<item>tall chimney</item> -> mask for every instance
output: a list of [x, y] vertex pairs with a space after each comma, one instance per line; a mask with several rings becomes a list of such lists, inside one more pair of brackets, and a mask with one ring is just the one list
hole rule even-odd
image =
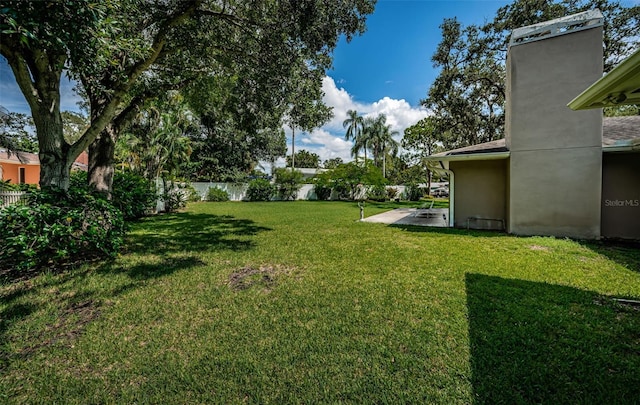
[[550, 235], [592, 239], [600, 237], [602, 143], [602, 109], [574, 112], [566, 104], [603, 75], [603, 16], [598, 9], [514, 30], [511, 37], [507, 57], [506, 142], [510, 152], [508, 188], [508, 229], [510, 233], [528, 235]]

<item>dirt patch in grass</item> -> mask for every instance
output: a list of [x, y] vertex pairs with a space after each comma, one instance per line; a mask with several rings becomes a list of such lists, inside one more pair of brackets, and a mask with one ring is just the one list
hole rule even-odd
[[45, 329], [36, 337], [30, 340], [38, 342], [23, 349], [20, 354], [24, 355], [29, 354], [39, 349], [52, 346], [59, 343], [73, 347], [73, 342], [84, 330], [88, 324], [99, 317], [101, 313], [98, 303], [92, 299], [80, 302], [72, 303], [61, 313], [57, 321], [53, 324], [47, 325]]
[[552, 250], [548, 247], [539, 245], [532, 245], [528, 247], [531, 248], [529, 249], [536, 251], [543, 251], [548, 252]]
[[282, 266], [265, 265], [257, 267], [246, 266], [230, 274], [228, 282], [229, 287], [234, 291], [243, 291], [255, 286], [260, 286], [267, 292], [271, 290], [276, 284], [278, 278], [283, 275], [289, 275], [293, 273], [295, 269], [290, 267]]

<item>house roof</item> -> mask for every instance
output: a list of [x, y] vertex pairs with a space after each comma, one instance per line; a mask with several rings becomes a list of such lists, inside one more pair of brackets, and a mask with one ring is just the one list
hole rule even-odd
[[[640, 150], [640, 116], [627, 116], [623, 117], [605, 117], [603, 121], [603, 129], [602, 146], [604, 152], [608, 152], [634, 150]], [[510, 152], [506, 145], [505, 138], [488, 142], [447, 151], [432, 155], [427, 157], [428, 160], [441, 160], [445, 161], [460, 160], [486, 160], [505, 159], [510, 156]]]
[[502, 139], [496, 140], [480, 144], [473, 145], [439, 153], [426, 157], [427, 160], [445, 161], [462, 160], [481, 160], [506, 159], [510, 153], [506, 146], [506, 142], [504, 138]]
[[[9, 153], [5, 149], [0, 149], [0, 163], [7, 163], [23, 165], [39, 165], [40, 163], [38, 154], [34, 153], [20, 151]], [[86, 171], [88, 170], [86, 152], [84, 152], [75, 160], [71, 168]]]
[[640, 150], [640, 116], [627, 116], [623, 117], [608, 117], [603, 120], [603, 151], [607, 152], [620, 151]]
[[479, 144], [464, 147], [432, 155], [433, 157], [440, 156], [447, 156], [471, 154], [482, 153], [491, 153], [508, 152], [506, 145], [505, 138], [501, 139]]
[[26, 152], [19, 151], [14, 153], [9, 154], [7, 150], [0, 149], [0, 163], [11, 163], [25, 165], [39, 165], [39, 158], [37, 154]]
[[568, 104], [571, 109], [576, 110], [598, 108], [610, 106], [640, 104], [640, 48], [638, 50], [618, 65], [612, 70], [585, 90]]

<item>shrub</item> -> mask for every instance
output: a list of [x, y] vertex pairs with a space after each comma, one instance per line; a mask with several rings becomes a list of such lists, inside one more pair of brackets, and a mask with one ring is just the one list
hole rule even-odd
[[202, 201], [202, 197], [201, 196], [198, 192], [191, 184], [187, 184], [184, 189], [185, 192], [187, 196], [187, 201], [190, 202], [197, 202]]
[[408, 184], [405, 190], [405, 198], [411, 201], [419, 201], [424, 195], [424, 189], [420, 187], [416, 184], [412, 183], [413, 184]]
[[331, 196], [334, 182], [332, 175], [333, 169], [325, 172], [317, 174], [313, 179], [314, 187], [314, 191], [318, 200], [329, 200]]
[[294, 200], [297, 198], [297, 194], [301, 187], [304, 179], [302, 172], [285, 168], [280, 168], [275, 170], [275, 183], [279, 197], [283, 200]]
[[186, 206], [188, 198], [189, 198], [188, 185], [184, 183], [163, 180], [164, 182], [163, 192], [161, 195], [161, 199], [164, 203], [164, 212], [174, 212]]
[[217, 187], [210, 187], [208, 190], [207, 195], [206, 197], [207, 201], [218, 202], [229, 201], [229, 196], [228, 192]]
[[394, 187], [390, 187], [386, 189], [387, 197], [391, 200], [393, 200], [398, 194], [398, 189]]
[[[143, 177], [128, 170], [124, 171], [116, 171], [114, 174], [112, 191], [111, 196], [111, 203], [122, 212], [125, 220], [139, 219], [155, 209], [158, 196], [154, 184]], [[70, 182], [70, 189], [83, 190], [88, 193], [87, 173], [83, 171], [75, 171], [71, 173]]]
[[327, 176], [326, 184], [331, 184], [334, 191], [338, 194], [338, 198], [342, 199], [359, 200], [367, 196], [362, 192], [369, 186], [378, 187], [382, 187], [386, 184], [386, 180], [382, 176], [381, 170], [370, 163], [365, 167], [351, 161], [350, 163], [338, 165], [335, 169], [325, 173], [321, 176]]
[[270, 201], [272, 196], [275, 191], [275, 187], [266, 179], [259, 178], [251, 181], [249, 183], [246, 195], [249, 201]]
[[122, 213], [105, 199], [97, 198], [83, 189], [71, 188], [68, 193], [52, 189], [30, 191], [23, 205], [11, 205], [0, 210], [0, 233], [4, 239], [0, 247], [0, 268], [5, 269], [27, 270], [73, 263], [80, 263], [94, 259], [115, 256], [121, 246], [125, 230]]
[[385, 201], [387, 197], [387, 192], [384, 186], [382, 185], [374, 185], [369, 188], [367, 192], [367, 198], [374, 201]]
[[111, 200], [112, 204], [122, 212], [126, 220], [138, 219], [154, 211], [156, 206], [158, 197], [155, 185], [143, 177], [130, 171], [116, 171], [114, 174], [113, 187]]
[[4, 180], [0, 179], [0, 191], [18, 191], [17, 185], [12, 184], [10, 181], [11, 180]]

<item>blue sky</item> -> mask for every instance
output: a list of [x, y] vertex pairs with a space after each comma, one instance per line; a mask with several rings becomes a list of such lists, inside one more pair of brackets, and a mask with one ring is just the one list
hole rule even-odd
[[465, 25], [480, 24], [492, 19], [498, 8], [510, 3], [509, 1], [481, 0], [457, 0], [453, 1], [433, 0], [379, 0], [374, 13], [367, 21], [367, 32], [348, 43], [343, 39], [335, 50], [334, 69], [328, 73], [337, 84], [345, 89], [358, 101], [372, 103], [386, 96], [395, 99], [404, 99], [414, 106], [418, 105], [420, 99], [424, 98], [430, 85], [437, 73], [432, 67], [430, 59], [441, 39], [440, 26], [444, 19], [456, 17]]
[[342, 122], [346, 117], [346, 110], [354, 109], [365, 115], [386, 114], [392, 129], [402, 134], [405, 128], [415, 123], [429, 114], [420, 105], [420, 100], [425, 97], [438, 72], [432, 66], [431, 57], [441, 39], [440, 26], [445, 18], [456, 18], [464, 25], [479, 24], [492, 20], [498, 8], [511, 3], [503, 0], [379, 0], [374, 13], [367, 19], [367, 32], [348, 43], [342, 39], [334, 52], [334, 68], [327, 73], [324, 85], [325, 103], [333, 107], [334, 117], [328, 124], [309, 134], [296, 135], [296, 150], [303, 148], [319, 154], [322, 160], [339, 156], [346, 161], [351, 160], [350, 151], [352, 143], [343, 140], [344, 132]]
[[[334, 118], [324, 126], [310, 133], [296, 133], [296, 150], [306, 149], [320, 155], [322, 160], [339, 157], [347, 161], [351, 160], [350, 151], [352, 143], [344, 140], [344, 130], [342, 124], [348, 109], [355, 109], [364, 115], [386, 114], [391, 128], [402, 134], [405, 128], [415, 123], [428, 114], [418, 102], [426, 96], [429, 87], [437, 74], [430, 59], [441, 39], [440, 26], [444, 19], [455, 17], [464, 25], [481, 24], [493, 18], [498, 8], [512, 2], [500, 0], [378, 0], [374, 14], [368, 17], [366, 32], [348, 43], [342, 39], [334, 52], [334, 68], [327, 73], [323, 85], [325, 103], [333, 107]], [[28, 108], [14, 80], [4, 58], [0, 58], [0, 104], [11, 111], [28, 112]], [[68, 80], [63, 79], [62, 109], [76, 109], [77, 98], [71, 90], [73, 86]], [[624, 5], [638, 4], [639, 0], [625, 0]], [[291, 150], [291, 130], [285, 128]]]

